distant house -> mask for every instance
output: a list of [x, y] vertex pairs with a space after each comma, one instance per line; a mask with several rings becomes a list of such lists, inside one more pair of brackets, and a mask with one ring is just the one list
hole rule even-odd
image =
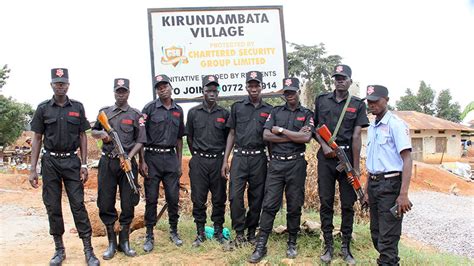
[[[462, 151], [461, 135], [474, 133], [474, 129], [463, 125], [422, 113], [414, 111], [391, 111], [406, 122], [410, 130], [410, 134], [412, 142], [412, 159], [429, 163], [438, 163], [448, 161], [455, 161], [461, 159]], [[367, 135], [367, 130], [362, 130], [362, 156], [366, 157]]]

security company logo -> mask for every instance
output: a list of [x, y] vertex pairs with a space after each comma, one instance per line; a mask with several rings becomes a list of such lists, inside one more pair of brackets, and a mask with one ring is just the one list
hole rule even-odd
[[119, 86], [123, 86], [125, 83], [126, 82], [122, 79], [120, 79], [117, 81], [117, 85]]
[[61, 77], [65, 74], [64, 73], [63, 69], [57, 69], [56, 72], [56, 76]]
[[340, 65], [336, 67], [336, 72], [338, 72], [339, 73], [344, 71], [343, 67], [344, 66]]
[[291, 86], [292, 84], [292, 80], [290, 79], [286, 79], [285, 82], [286, 87], [287, 86]]
[[367, 95], [372, 95], [370, 94], [374, 93], [374, 87], [373, 86], [369, 86], [367, 89]]
[[212, 76], [209, 76], [208, 79], [209, 82], [214, 82], [215, 80], [216, 79]]
[[163, 80], [163, 77], [159, 75], [157, 76], [156, 77], [156, 81], [160, 82], [161, 81]]
[[251, 72], [250, 75], [251, 78], [254, 79], [257, 77], [257, 73], [255, 72]]
[[162, 51], [163, 55], [161, 59], [161, 63], [164, 65], [173, 65], [175, 68], [178, 64], [183, 63], [181, 64], [186, 64], [189, 62], [187, 57], [183, 55], [185, 54], [185, 52], [184, 48], [178, 47], [173, 45], [173, 46], [166, 48], [162, 47]]

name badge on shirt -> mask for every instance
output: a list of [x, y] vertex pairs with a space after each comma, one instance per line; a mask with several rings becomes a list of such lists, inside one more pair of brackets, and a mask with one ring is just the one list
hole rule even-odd
[[133, 120], [129, 119], [123, 119], [122, 122], [122, 124], [132, 125], [133, 124]]
[[225, 119], [223, 118], [217, 118], [216, 121], [220, 123], [225, 123]]
[[306, 118], [304, 116], [302, 117], [296, 117], [296, 120], [299, 121], [305, 121]]
[[172, 115], [175, 117], [179, 118], [181, 114], [179, 113], [181, 112], [172, 112]]
[[78, 112], [74, 112], [72, 111], [68, 113], [68, 116], [76, 117], [80, 117], [80, 114]]

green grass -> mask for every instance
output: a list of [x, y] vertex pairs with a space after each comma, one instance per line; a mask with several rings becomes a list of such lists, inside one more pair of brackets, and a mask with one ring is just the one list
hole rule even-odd
[[[201, 264], [244, 264], [253, 251], [253, 246], [248, 246], [232, 251], [223, 251], [223, 247], [215, 241], [206, 241], [204, 245], [198, 248], [192, 248], [191, 244], [195, 237], [195, 226], [192, 217], [181, 215], [179, 226], [179, 232], [185, 244], [179, 248], [175, 247], [168, 239], [168, 226], [167, 219], [161, 220], [157, 225], [155, 232], [160, 234], [155, 243], [156, 250], [152, 251], [165, 255], [160, 255], [160, 264], [172, 264], [181, 263], [188, 264], [193, 262]], [[421, 251], [415, 248], [399, 243], [401, 265], [473, 265], [474, 261], [464, 257], [441, 252], [427, 251]], [[354, 224], [355, 238], [352, 243], [352, 252], [359, 265], [375, 265], [378, 254], [373, 247], [370, 237], [369, 225], [365, 223]], [[307, 234], [301, 233], [298, 238], [298, 256], [293, 263], [302, 264], [320, 264], [319, 256], [321, 252], [323, 243], [318, 234]], [[270, 237], [268, 245], [268, 253], [264, 260], [271, 264], [283, 265], [286, 254], [286, 248], [287, 234], [279, 235], [273, 233]], [[339, 254], [342, 239], [335, 237], [335, 258], [332, 265], [345, 265]], [[136, 251], [141, 255], [145, 255], [141, 248], [143, 244], [143, 236], [132, 240]], [[319, 221], [319, 215], [315, 212], [305, 212], [301, 220]], [[277, 214], [274, 227], [286, 223], [286, 214], [282, 211]], [[334, 218], [335, 228], [339, 227], [341, 221], [339, 215]], [[224, 227], [231, 228], [230, 219], [227, 215]], [[208, 218], [208, 225], [212, 225]]]
[[183, 138], [183, 156], [191, 156], [191, 155], [187, 142], [187, 138], [185, 135]]

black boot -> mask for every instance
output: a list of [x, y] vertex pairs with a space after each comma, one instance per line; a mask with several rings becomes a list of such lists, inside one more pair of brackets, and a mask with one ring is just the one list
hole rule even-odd
[[197, 224], [197, 234], [196, 238], [192, 244], [193, 247], [197, 247], [201, 246], [206, 239], [205, 233], [204, 224]]
[[150, 252], [153, 250], [154, 246], [154, 239], [153, 226], [147, 226], [146, 233], [146, 237], [145, 242], [143, 248], [144, 251], [146, 252]]
[[180, 238], [179, 234], [178, 233], [177, 226], [175, 225], [171, 225], [170, 228], [170, 239], [177, 247], [182, 246], [183, 242]]
[[343, 236], [341, 248], [342, 257], [345, 262], [350, 265], [355, 265], [356, 263], [356, 262], [350, 251], [350, 246], [351, 236]]
[[296, 246], [297, 234], [289, 234], [289, 236], [287, 244], [287, 253], [286, 251], [287, 258], [293, 259], [296, 258], [297, 254], [297, 248]]
[[129, 240], [129, 229], [130, 229], [129, 225], [122, 225], [121, 228], [121, 230], [119, 234], [119, 251], [122, 251], [126, 256], [133, 257], [134, 257], [138, 254], [130, 247]]
[[248, 228], [247, 235], [247, 241], [251, 244], [255, 246], [256, 242], [257, 242], [256, 233], [256, 229], [254, 228]]
[[260, 231], [260, 232], [257, 238], [256, 247], [253, 253], [249, 259], [248, 258], [248, 262], [253, 263], [257, 263], [261, 261], [266, 255], [267, 251], [267, 247], [266, 247], [269, 235]]
[[246, 245], [247, 241], [244, 236], [244, 232], [237, 232], [234, 241], [234, 245], [236, 248], [240, 248]]
[[219, 242], [221, 244], [225, 243], [224, 242], [223, 230], [223, 226], [221, 225], [214, 225], [214, 233], [213, 238]]
[[63, 262], [66, 258], [65, 248], [64, 245], [62, 237], [62, 235], [53, 235], [53, 237], [55, 245], [55, 252], [51, 260], [50, 261], [50, 266], [55, 266], [62, 265], [62, 260]]
[[330, 263], [333, 257], [334, 250], [333, 245], [333, 239], [332, 234], [328, 234], [330, 235], [325, 235], [324, 238], [325, 244], [323, 252], [320, 258], [323, 263]]
[[117, 238], [116, 234], [114, 230], [114, 226], [112, 225], [108, 225], [107, 227], [106, 225], [107, 234], [109, 245], [105, 252], [103, 254], [103, 259], [105, 260], [109, 260], [113, 258], [116, 252], [118, 244], [117, 243]]
[[82, 238], [84, 249], [85, 259], [88, 266], [95, 266], [100, 265], [100, 262], [93, 252], [93, 248], [91, 242], [91, 236], [87, 236], [83, 238]]

